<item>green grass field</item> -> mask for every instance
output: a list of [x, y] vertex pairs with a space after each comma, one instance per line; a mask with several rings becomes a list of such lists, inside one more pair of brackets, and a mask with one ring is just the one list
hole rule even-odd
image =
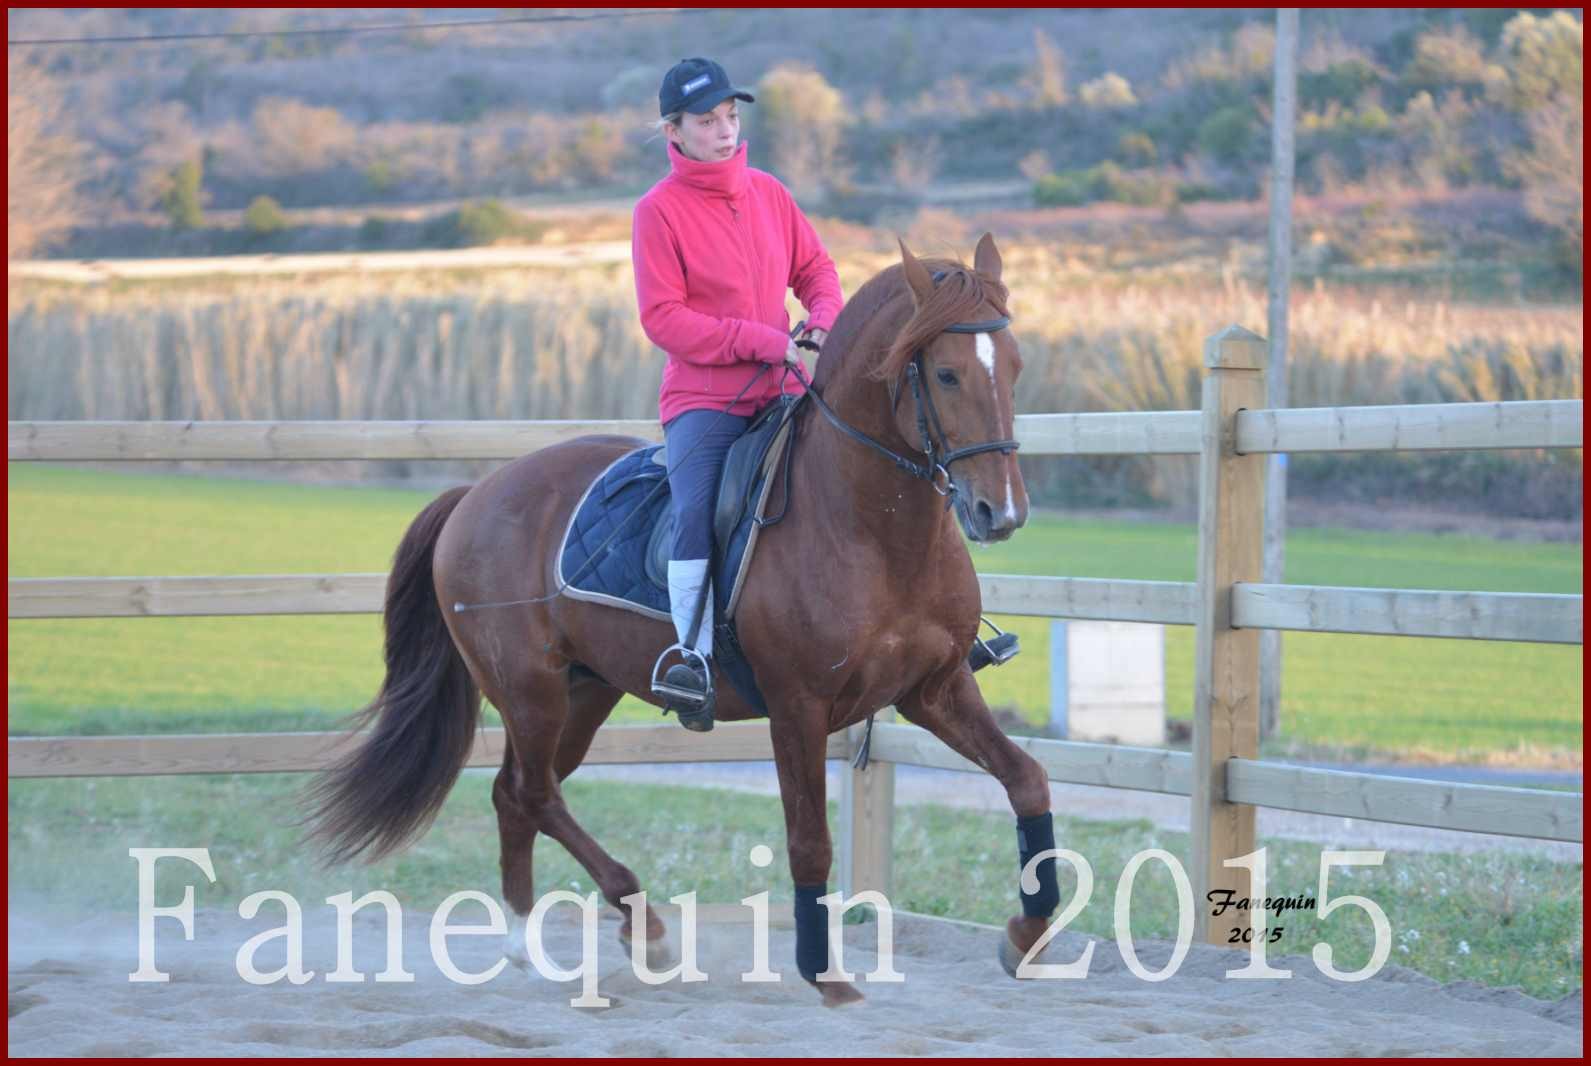
[[[375, 616], [9, 621], [9, 731], [14, 734], [228, 731], [325, 727], [371, 698], [381, 680], [381, 623]], [[8, 573], [13, 577], [384, 572], [403, 529], [434, 494], [11, 464], [8, 469]], [[1583, 737], [1581, 648], [1319, 634], [1286, 636], [1281, 746], [1288, 750], [1336, 750], [1366, 757], [1579, 763]], [[1583, 579], [1579, 545], [1507, 543], [1459, 536], [1296, 530], [1288, 538], [1288, 580], [1298, 583], [1533, 592], [1579, 593]], [[1012, 542], [973, 554], [981, 572], [1187, 581], [1194, 578], [1195, 531], [1187, 525], [1077, 520], [1038, 514]], [[1049, 713], [1049, 619], [997, 618], [1022, 636], [1023, 654], [1011, 664], [978, 675], [991, 706], [1011, 708], [1037, 727]], [[1187, 627], [1166, 628], [1167, 710], [1173, 719], [1191, 715], [1193, 631]], [[656, 710], [627, 697], [614, 721], [656, 721]]]
[[[305, 777], [296, 774], [10, 781], [8, 789], [8, 865], [10, 904], [69, 916], [85, 907], [131, 914], [134, 873], [129, 846], [209, 846], [220, 881], [196, 886], [197, 906], [228, 906], [261, 886], [287, 890], [310, 907], [334, 892], [389, 888], [408, 907], [430, 908], [461, 887], [497, 892], [497, 841], [487, 772], [463, 775], [432, 831], [410, 849], [373, 866], [320, 871], [289, 827]], [[8, 667], [11, 734], [272, 730], [325, 727], [366, 700], [380, 682], [381, 621], [366, 617], [11, 621]], [[401, 532], [432, 494], [90, 471], [15, 464], [9, 470], [8, 566], [11, 577], [384, 571]], [[1548, 754], [1578, 762], [1581, 741], [1579, 648], [1291, 635], [1283, 717], [1287, 743], [1454, 757]], [[1394, 852], [1381, 868], [1355, 871], [1353, 889], [1382, 905], [1393, 927], [1392, 961], [1444, 981], [1467, 979], [1554, 999], [1581, 987], [1581, 866], [1522, 854], [1449, 855]], [[565, 791], [581, 822], [660, 897], [695, 889], [703, 902], [731, 901], [764, 889], [787, 899], [787, 875], [753, 868], [744, 858], [754, 843], [780, 848], [784, 827], [776, 798], [700, 789], [583, 782], [577, 773]], [[1577, 546], [1500, 544], [1466, 538], [1299, 531], [1290, 538], [1290, 576], [1298, 582], [1579, 592], [1581, 568]], [[1015, 910], [1010, 815], [903, 805], [896, 814], [894, 904], [907, 910], [998, 923]], [[985, 572], [1191, 580], [1195, 539], [1187, 527], [1038, 518], [1012, 543], [973, 556]], [[1134, 852], [1160, 846], [1187, 861], [1188, 837], [1141, 821], [1093, 822], [1057, 816], [1057, 837], [1091, 861], [1095, 894], [1074, 927], [1109, 938], [1113, 885]], [[1046, 715], [1048, 619], [1001, 619], [1023, 633], [1025, 654], [1005, 668], [980, 674], [990, 701], [1040, 723]], [[1362, 966], [1371, 948], [1367, 922], [1292, 915], [1272, 958], [1331, 942], [1341, 969]], [[1131, 911], [1134, 937], [1173, 937], [1177, 918], [1166, 872], [1151, 863], [1139, 878]], [[1269, 839], [1270, 883], [1278, 894], [1314, 891], [1320, 847]], [[1186, 716], [1191, 693], [1192, 630], [1172, 626], [1166, 643], [1169, 711]], [[593, 886], [561, 847], [537, 848], [537, 891]], [[175, 864], [160, 876], [159, 900], [181, 897]], [[618, 720], [656, 720], [655, 710], [628, 700]], [[1063, 869], [1063, 896], [1076, 883]]]

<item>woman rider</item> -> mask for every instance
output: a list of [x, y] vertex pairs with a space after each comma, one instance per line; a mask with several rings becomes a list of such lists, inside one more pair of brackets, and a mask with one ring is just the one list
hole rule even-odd
[[[676, 530], [668, 571], [671, 615], [680, 643], [664, 650], [657, 666], [673, 651], [682, 651], [684, 661], [669, 668], [661, 694], [686, 727], [700, 732], [712, 729], [713, 691], [711, 673], [713, 602], [709, 570], [713, 552], [713, 505], [724, 456], [757, 412], [784, 393], [798, 394], [805, 388], [796, 377], [773, 368], [801, 363], [784, 302], [789, 287], [807, 311], [807, 327], [801, 338], [821, 345], [844, 303], [835, 266], [790, 193], [772, 174], [747, 166], [747, 145], [739, 140], [738, 101], [754, 102], [753, 96], [733, 86], [720, 64], [702, 57], [682, 60], [665, 75], [660, 91], [660, 130], [666, 134], [670, 173], [643, 195], [634, 209], [632, 255], [640, 319], [648, 338], [667, 354], [659, 396]], [[700, 601], [702, 614], [693, 642], [689, 631]]]

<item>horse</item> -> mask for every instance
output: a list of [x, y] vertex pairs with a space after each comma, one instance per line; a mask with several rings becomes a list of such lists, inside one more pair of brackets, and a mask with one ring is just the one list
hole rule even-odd
[[[1049, 784], [1044, 769], [996, 726], [967, 660], [980, 624], [981, 592], [967, 544], [1004, 541], [1026, 522], [1029, 503], [1014, 451], [1014, 386], [1023, 364], [1009, 324], [1001, 257], [991, 234], [982, 235], [970, 268], [958, 260], [916, 258], [900, 240], [900, 258], [862, 286], [839, 314], [817, 360], [807, 397], [794, 412], [797, 447], [770, 491], [790, 504], [783, 520], [762, 530], [736, 613], [740, 643], [764, 696], [786, 827], [788, 866], [794, 883], [797, 969], [831, 1007], [863, 999], [851, 982], [816, 978], [829, 967], [826, 917], [820, 905], [833, 859], [825, 802], [825, 738], [890, 706], [1001, 781], [1017, 818], [1021, 913], [1008, 920], [997, 953], [1009, 974], [1043, 934], [1057, 902]], [[584, 490], [618, 457], [648, 443], [631, 437], [590, 434], [536, 451], [502, 466], [474, 485], [449, 489], [419, 513], [397, 547], [384, 602], [386, 676], [376, 698], [353, 718], [369, 734], [318, 777], [307, 793], [309, 836], [330, 863], [383, 856], [408, 844], [432, 822], [471, 751], [483, 694], [500, 710], [506, 749], [491, 792], [500, 836], [502, 894], [519, 932], [534, 904], [532, 850], [539, 833], [556, 840], [589, 872], [605, 901], [621, 912], [620, 941], [662, 951], [666, 926], [649, 905], [641, 922], [619, 902], [642, 888], [639, 878], [587, 833], [565, 801], [560, 784], [582, 763], [596, 732], [625, 692], [658, 706], [649, 674], [657, 650], [675, 639], [669, 622], [557, 594], [554, 553]], [[716, 717], [729, 722], [760, 716], [731, 686], [719, 685]], [[457, 612], [444, 606], [518, 600], [495, 610]]]

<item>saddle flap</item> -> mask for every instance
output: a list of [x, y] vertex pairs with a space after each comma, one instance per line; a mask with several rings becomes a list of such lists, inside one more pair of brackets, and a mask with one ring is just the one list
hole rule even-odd
[[[558, 556], [558, 581], [572, 576], [564, 595], [638, 612], [665, 622], [670, 619], [667, 573], [676, 527], [659, 446], [648, 446], [626, 454], [609, 466], [593, 483], [571, 517]], [[716, 541], [712, 569], [718, 621], [713, 634], [719, 668], [751, 707], [766, 715], [766, 705], [744, 653], [739, 648], [733, 613], [758, 537], [758, 523], [773, 487], [774, 472], [793, 442], [793, 416], [801, 397], [786, 397], [765, 409], [727, 455], [714, 512]]]
[[798, 396], [782, 396], [761, 411], [746, 431], [729, 449], [720, 477], [715, 508], [714, 528], [716, 544], [726, 546], [751, 505], [755, 492], [765, 474], [766, 461], [775, 442], [802, 397]]
[[647, 578], [660, 588], [667, 590], [667, 565], [672, 556], [672, 550], [677, 520], [672, 508], [666, 506], [655, 524], [645, 553], [644, 566]]
[[571, 516], [558, 552], [557, 578], [566, 595], [614, 604], [634, 604], [645, 613], [668, 617], [666, 583], [660, 596], [655, 592], [644, 566], [642, 550], [648, 544], [660, 516], [668, 511], [666, 471], [651, 460], [656, 446], [644, 446], [622, 455], [609, 465], [590, 485]]
[[[720, 477], [714, 509], [714, 574], [737, 573], [744, 567], [729, 565], [739, 560], [736, 553], [744, 549], [748, 538], [736, 535], [749, 516], [753, 516], [769, 473], [783, 454], [789, 436], [785, 431], [802, 397], [786, 396], [765, 407], [728, 451]], [[644, 558], [645, 573], [660, 589], [667, 590], [667, 566], [671, 557], [676, 523], [672, 508], [665, 508], [651, 531]], [[715, 589], [721, 600], [732, 596], [733, 585], [715, 579]], [[720, 602], [721, 615], [727, 617], [727, 603]]]

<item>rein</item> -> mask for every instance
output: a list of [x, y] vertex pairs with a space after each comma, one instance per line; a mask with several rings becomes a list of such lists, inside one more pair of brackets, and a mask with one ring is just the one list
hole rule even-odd
[[[786, 364], [786, 372], [794, 372], [820, 410], [837, 429], [886, 456], [900, 469], [928, 483], [945, 499], [947, 511], [961, 490], [948, 468], [953, 462], [995, 450], [1009, 455], [1021, 446], [1015, 439], [991, 441], [951, 450], [946, 442], [943, 428], [931, 396], [921, 383], [923, 348], [919, 347], [905, 370], [916, 405], [916, 419], [927, 464], [917, 463], [843, 421], [815, 389], [799, 365]], [[626, 525], [645, 510], [644, 506], [668, 484], [666, 477], [653, 487], [638, 507], [593, 550], [585, 564], [550, 593], [534, 598], [474, 604], [454, 603], [454, 613], [480, 609], [545, 603], [560, 595], [605, 553]], [[942, 332], [965, 334], [992, 333], [1010, 326], [1009, 315], [993, 319], [947, 325]], [[773, 364], [764, 364], [724, 410], [728, 411]], [[788, 495], [785, 506], [776, 517], [760, 521], [758, 525], [772, 525], [782, 520], [788, 508]], [[786, 490], [788, 494], [788, 471], [795, 444], [792, 440], [786, 452]], [[818, 353], [820, 346], [808, 340], [797, 340], [796, 345]], [[801, 334], [806, 324], [803, 320], [791, 332], [792, 337]], [[941, 271], [933, 276], [936, 283], [945, 275]], [[890, 390], [898, 403], [895, 387]], [[699, 440], [685, 455], [701, 444]]]
[[[922, 451], [927, 458], [926, 465], [905, 457], [842, 420], [797, 369], [809, 393], [829, 421], [845, 434], [883, 454], [900, 469], [916, 478], [928, 481], [937, 493], [946, 498], [946, 510], [961, 490], [949, 468], [952, 463], [994, 450], [1008, 455], [1021, 447], [1016, 439], [994, 440], [952, 450], [948, 447], [941, 421], [931, 395], [922, 385], [924, 349], [919, 347], [904, 371], [916, 406], [916, 423], [922, 439]], [[992, 319], [946, 326], [942, 332], [964, 334], [992, 333], [1008, 327], [1011, 321], [1008, 315]], [[817, 345], [802, 340], [797, 344], [817, 351]], [[891, 387], [892, 397], [898, 405], [898, 389]], [[936, 282], [945, 275], [941, 272], [933, 277]]]

